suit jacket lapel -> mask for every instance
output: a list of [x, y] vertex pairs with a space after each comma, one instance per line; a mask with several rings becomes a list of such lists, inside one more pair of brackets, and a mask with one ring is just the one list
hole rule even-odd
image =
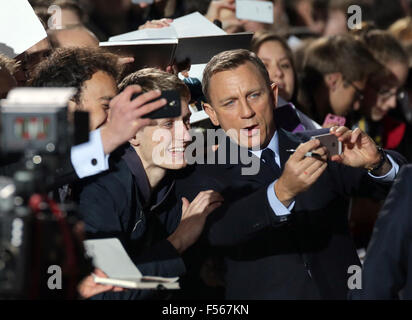
[[278, 130], [279, 150], [279, 154], [281, 165], [281, 171], [283, 172], [284, 167], [291, 154], [290, 154], [285, 150], [292, 149], [297, 149], [301, 142], [299, 138], [283, 129], [279, 128]]
[[[259, 161], [260, 167], [259, 171], [254, 175], [242, 175], [242, 168], [246, 168], [250, 166], [250, 163], [246, 164], [242, 163], [240, 156], [240, 152], [247, 152], [244, 148], [237, 145], [229, 138], [227, 138], [226, 143], [226, 156], [227, 154], [226, 164], [222, 164], [229, 170], [233, 170], [233, 174], [237, 176], [239, 179], [251, 181], [256, 181], [265, 184], [272, 182], [279, 177], [274, 175], [273, 171], [270, 166], [259, 159], [254, 155], [250, 151], [248, 156], [253, 157], [254, 161]], [[281, 169], [282, 173], [285, 164], [289, 158], [290, 154], [285, 151], [291, 149], [296, 149], [301, 142], [299, 138], [292, 134], [282, 129], [278, 129], [279, 149], [279, 154], [281, 165]], [[229, 159], [230, 148], [235, 148], [239, 148], [238, 159], [238, 164], [229, 164], [230, 157]]]

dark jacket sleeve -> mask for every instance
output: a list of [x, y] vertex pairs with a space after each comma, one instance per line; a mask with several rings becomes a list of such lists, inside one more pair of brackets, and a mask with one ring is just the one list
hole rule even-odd
[[[352, 299], [398, 299], [398, 294], [404, 287], [408, 277], [411, 277], [407, 272], [411, 270], [412, 256], [411, 244], [412, 234], [412, 221], [411, 217], [412, 203], [412, 194], [410, 186], [412, 179], [412, 166], [405, 166], [401, 171], [389, 194], [376, 222], [370, 244], [367, 250], [367, 254], [363, 268], [362, 281], [362, 290], [352, 290]], [[409, 288], [409, 296], [411, 293], [412, 288]]]
[[[223, 205], [210, 214], [207, 219], [205, 227], [205, 234], [208, 242], [213, 246], [232, 246], [249, 240], [255, 236], [261, 230], [271, 227], [280, 227], [285, 224], [273, 212], [267, 198], [267, 185], [251, 193], [240, 194], [240, 190], [228, 188], [222, 185], [219, 180], [207, 175], [203, 172], [199, 175], [196, 173], [188, 178], [177, 183], [177, 194], [179, 199], [184, 196], [191, 202], [196, 197], [199, 192], [206, 190], [214, 190], [222, 194], [224, 201]], [[236, 221], [235, 225], [232, 221]]]
[[58, 167], [55, 171], [55, 177], [53, 186], [50, 187], [54, 188], [57, 188], [67, 184], [71, 184], [79, 180], [79, 179], [71, 162], [70, 156], [67, 156], [67, 157], [61, 160]]
[[268, 184], [248, 196], [229, 204], [225, 204], [208, 217], [207, 224], [205, 228], [208, 232], [207, 234], [209, 243], [214, 246], [232, 246], [247, 242], [256, 236], [260, 232], [265, 229], [272, 228], [280, 228], [286, 225], [288, 220], [282, 221], [279, 217], [275, 215], [268, 201], [267, 194], [267, 190]]
[[[128, 241], [127, 236], [122, 219], [122, 215], [126, 214], [129, 209], [130, 200], [127, 197], [128, 192], [122, 184], [116, 183], [117, 179], [111, 179], [110, 189], [105, 183], [100, 183], [98, 178], [95, 181], [84, 186], [80, 194], [80, 199], [79, 210], [85, 224], [86, 232], [89, 238], [103, 238], [116, 237], [125, 245]], [[182, 275], [185, 271], [185, 267], [183, 261], [176, 250], [167, 240], [163, 240], [139, 252], [133, 252], [131, 258], [143, 275], [147, 275], [171, 277]], [[124, 292], [106, 292], [93, 297], [93, 299], [148, 299], [153, 298], [156, 294], [156, 290], [128, 290]]]
[[[371, 198], [377, 200], [384, 200], [388, 194], [393, 182], [393, 181], [385, 182], [379, 179], [376, 179], [369, 175], [366, 169], [355, 168], [330, 162], [329, 167], [330, 176], [333, 181], [334, 190], [337, 194], [347, 196], [357, 196]], [[407, 163], [406, 159], [401, 155], [394, 151], [385, 150], [386, 154], [390, 155], [393, 160], [398, 164], [400, 168]]]
[[[255, 191], [243, 196], [239, 196], [236, 189], [232, 190], [223, 194], [225, 201], [222, 206], [209, 215], [205, 228], [207, 239], [210, 244], [214, 246], [231, 246], [247, 242], [262, 230], [269, 228], [281, 228], [288, 225], [289, 219], [282, 220], [281, 218], [275, 215], [267, 199], [267, 184]], [[333, 163], [330, 164], [328, 179], [333, 179], [327, 184], [332, 186], [335, 190], [336, 196], [350, 196], [359, 194], [363, 194], [377, 199], [384, 199], [393, 183], [381, 182], [369, 176], [366, 170], [357, 168], [353, 168]], [[209, 176], [205, 172], [195, 173], [186, 180], [179, 183], [178, 191], [180, 196], [186, 196], [191, 202], [199, 191], [211, 189], [220, 192], [224, 192], [225, 188], [224, 184], [220, 182], [218, 178], [213, 178], [213, 175]], [[407, 161], [402, 156], [395, 152], [388, 152], [400, 166]]]

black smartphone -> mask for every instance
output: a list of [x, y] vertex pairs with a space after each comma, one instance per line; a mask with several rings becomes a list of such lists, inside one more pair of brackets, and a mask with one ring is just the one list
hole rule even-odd
[[[173, 90], [167, 90], [161, 92], [161, 96], [147, 103], [149, 103], [163, 98], [167, 100], [166, 105], [141, 117], [144, 118], [156, 119], [165, 118], [173, 118], [181, 116], [181, 104], [180, 95], [177, 91]], [[137, 97], [143, 93], [136, 93], [132, 95], [131, 100], [133, 100]]]

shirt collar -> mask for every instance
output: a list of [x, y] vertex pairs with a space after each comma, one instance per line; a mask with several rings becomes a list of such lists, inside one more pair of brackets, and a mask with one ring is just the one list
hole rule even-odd
[[268, 148], [272, 150], [275, 154], [275, 157], [278, 158], [279, 156], [279, 144], [278, 135], [278, 131], [276, 130], [269, 143], [267, 147], [263, 149], [259, 150], [251, 150], [252, 153], [259, 158], [261, 158], [262, 152], [264, 149]]
[[130, 144], [126, 149], [124, 154], [122, 158], [123, 158], [134, 177], [139, 191], [144, 199], [145, 203], [148, 203], [150, 196], [151, 191], [147, 176], [140, 158], [134, 149]]

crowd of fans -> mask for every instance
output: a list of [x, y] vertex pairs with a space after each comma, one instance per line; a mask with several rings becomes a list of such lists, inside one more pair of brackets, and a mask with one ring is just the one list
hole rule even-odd
[[[175, 186], [169, 180], [186, 165], [168, 165], [167, 157], [179, 160], [190, 141], [188, 105], [194, 102], [194, 93], [211, 119], [196, 125], [227, 127], [221, 110], [214, 107], [211, 92], [219, 96], [216, 76], [235, 70], [251, 65], [258, 70], [263, 63], [271, 84], [276, 86], [278, 108], [287, 104], [295, 111], [307, 130], [345, 126], [354, 136], [357, 128], [371, 138], [376, 146], [397, 152], [410, 163], [412, 156], [412, 77], [409, 71], [412, 63], [412, 3], [407, 0], [273, 0], [274, 24], [236, 19], [236, 4], [234, 0], [154, 0], [153, 4], [129, 0], [29, 0], [47, 32], [48, 37], [12, 60], [0, 54], [0, 94], [3, 99], [11, 89], [18, 86], [47, 87], [75, 87], [78, 91], [69, 104], [69, 110], [89, 111], [91, 133], [100, 131], [105, 162], [110, 154], [110, 171], [87, 178], [76, 170], [79, 181], [71, 182], [71, 193], [59, 197], [62, 202], [67, 196], [77, 201], [87, 235], [92, 238], [118, 237], [143, 274], [182, 277], [182, 290], [172, 293], [131, 290], [95, 284], [91, 275], [79, 284], [79, 294], [86, 298], [133, 299], [159, 298], [223, 298], [225, 293], [228, 298], [283, 298], [282, 294], [243, 294], [243, 286], [232, 283], [244, 282], [257, 292], [265, 290], [248, 280], [237, 261], [264, 259], [279, 252], [258, 252], [244, 256], [240, 252], [256, 240], [250, 234], [234, 246], [232, 240], [210, 240], [213, 246], [204, 247], [203, 227], [213, 234], [223, 227], [212, 218], [214, 209], [225, 210], [233, 200], [227, 190], [209, 187], [191, 196], [186, 195], [178, 182], [176, 197], [164, 199]], [[125, 76], [123, 69], [134, 57], [121, 58], [98, 47], [100, 41], [106, 41], [109, 37], [138, 29], [166, 27], [176, 18], [196, 11], [201, 13], [228, 33], [254, 32], [250, 49], [259, 58], [259, 62], [241, 55], [235, 57], [234, 67], [227, 67], [211, 61], [206, 69], [203, 81], [204, 96], [189, 90], [177, 75], [187, 70], [146, 68]], [[359, 256], [363, 260], [385, 197], [365, 198], [373, 193], [371, 189], [335, 203], [331, 210], [343, 211], [347, 221], [333, 221], [346, 226]], [[172, 89], [180, 93], [183, 111], [181, 117], [163, 122], [139, 118], [144, 114], [164, 105], [164, 100], [151, 101], [160, 96], [160, 91]], [[347, 292], [322, 289], [320, 284], [311, 294], [310, 285], [297, 276], [286, 279], [307, 286], [296, 290], [278, 289], [288, 298], [343, 298]], [[159, 160], [151, 156], [155, 146], [150, 137], [157, 128], [172, 132], [174, 137], [169, 143], [170, 154]], [[349, 7], [354, 5], [361, 7], [361, 19], [356, 26], [348, 27]], [[318, 281], [316, 271], [311, 275], [311, 264], [316, 265], [317, 261], [305, 258], [307, 250], [300, 244], [304, 264], [312, 278]], [[62, 15], [60, 21], [53, 21], [49, 8], [53, 5], [60, 6]], [[282, 237], [270, 237], [264, 232], [259, 241], [285, 241]], [[256, 190], [237, 189], [234, 183], [232, 192], [245, 192], [242, 198]], [[248, 206], [250, 214], [262, 209], [252, 204]], [[391, 153], [389, 163], [403, 164]], [[216, 252], [224, 251], [231, 247], [233, 252], [219, 256]], [[145, 215], [137, 219], [132, 213], [144, 211]], [[275, 111], [276, 127], [281, 128], [283, 123], [277, 120]], [[132, 101], [132, 94], [145, 92]], [[295, 202], [281, 202], [288, 208]], [[250, 272], [260, 273], [250, 264]], [[228, 228], [242, 228], [222, 223]], [[299, 208], [303, 205], [297, 200], [295, 207]], [[261, 277], [268, 277], [264, 269]], [[329, 250], [340, 250], [339, 245]], [[104, 276], [100, 269], [95, 274]], [[257, 125], [252, 121], [247, 126]], [[227, 209], [228, 217], [233, 212]], [[280, 201], [278, 184], [277, 195]]]

